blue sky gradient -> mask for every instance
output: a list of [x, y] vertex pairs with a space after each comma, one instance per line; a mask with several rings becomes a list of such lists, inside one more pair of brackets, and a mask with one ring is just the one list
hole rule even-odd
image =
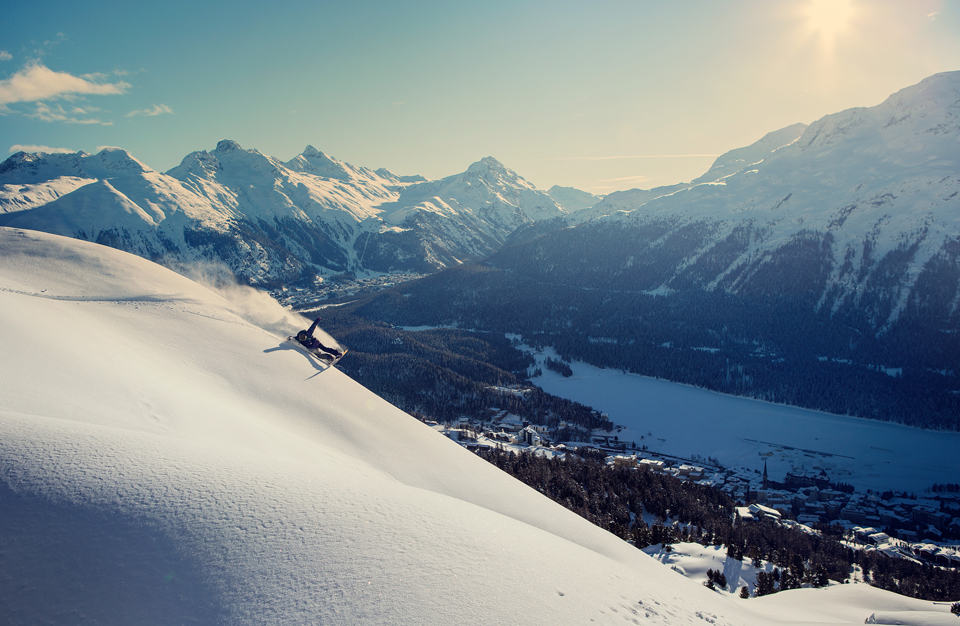
[[768, 132], [852, 107], [877, 105], [890, 94], [935, 73], [960, 69], [960, 0], [763, 0], [632, 2], [370, 2], [207, 3], [55, 2], [10, 4], [0, 22], [0, 149], [9, 153], [32, 147], [94, 152], [101, 146], [121, 146], [152, 168], [165, 172], [193, 150], [210, 150], [223, 138], [288, 161], [308, 144], [353, 164], [436, 178], [462, 171], [484, 156], [494, 156], [539, 187], [572, 186], [596, 193], [685, 182], [705, 172], [717, 154], [750, 144]]

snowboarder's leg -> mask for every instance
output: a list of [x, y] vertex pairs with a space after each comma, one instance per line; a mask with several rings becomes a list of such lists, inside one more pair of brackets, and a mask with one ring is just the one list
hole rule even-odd
[[337, 358], [342, 355], [337, 349], [329, 348], [319, 343], [318, 349], [328, 354], [333, 358]]

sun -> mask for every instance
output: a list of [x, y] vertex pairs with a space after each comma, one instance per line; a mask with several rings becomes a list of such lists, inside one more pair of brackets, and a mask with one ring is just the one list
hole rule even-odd
[[849, 33], [857, 13], [854, 0], [806, 0], [801, 13], [810, 36], [816, 38], [823, 47], [829, 50], [834, 48], [839, 40]]

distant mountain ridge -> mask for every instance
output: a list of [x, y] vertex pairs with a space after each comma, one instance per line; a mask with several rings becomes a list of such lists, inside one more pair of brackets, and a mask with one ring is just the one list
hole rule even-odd
[[474, 164], [462, 174], [431, 182], [417, 176], [402, 177], [383, 169], [375, 171], [334, 159], [311, 146], [287, 163], [224, 139], [213, 150], [192, 152], [166, 174], [154, 171], [122, 149], [111, 148], [94, 155], [81, 152], [72, 154], [16, 153], [0, 165], [0, 225], [28, 228], [99, 242], [152, 259], [184, 263], [199, 260], [222, 262], [245, 281], [264, 285], [296, 282], [322, 273], [351, 272], [430, 271], [493, 253], [517, 226], [538, 219], [566, 215], [564, 208], [490, 156]]
[[602, 200], [604, 196], [599, 196], [571, 187], [566, 187], [555, 185], [547, 190], [548, 195], [571, 213], [588, 209], [594, 206]]

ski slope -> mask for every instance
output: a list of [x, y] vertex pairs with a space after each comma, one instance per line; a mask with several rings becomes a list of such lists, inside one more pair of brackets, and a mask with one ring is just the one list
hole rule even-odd
[[868, 590], [854, 610], [842, 610], [851, 591], [840, 587], [818, 591], [814, 602], [784, 598], [740, 600], [711, 592], [518, 483], [332, 369], [324, 369], [282, 338], [304, 325], [264, 295], [241, 289], [214, 291], [142, 259], [105, 247], [43, 233], [1, 228], [0, 239], [0, 624], [105, 624], [695, 624], [858, 623], [892, 603], [920, 617], [947, 608]]

